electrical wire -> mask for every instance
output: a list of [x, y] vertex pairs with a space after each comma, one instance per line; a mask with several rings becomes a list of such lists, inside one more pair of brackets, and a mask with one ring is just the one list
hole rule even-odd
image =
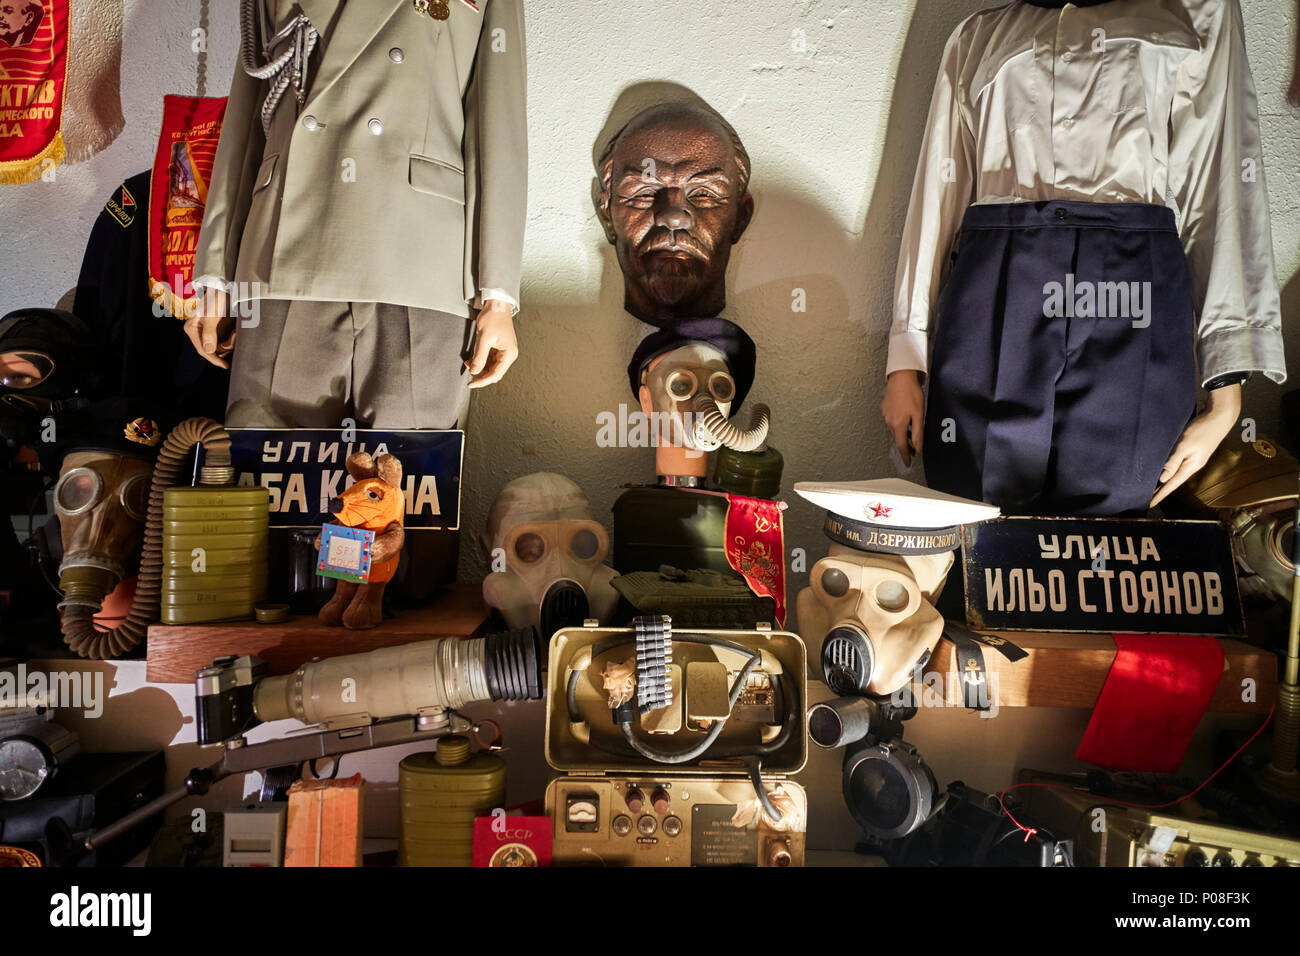
[[761, 776], [762, 759], [756, 757], [751, 763], [749, 768], [750, 778], [758, 800], [764, 812], [773, 822], [778, 823], [783, 819], [783, 814], [772, 802], [765, 789]]
[[[1193, 797], [1208, 785], [1224, 770], [1259, 736], [1272, 720], [1275, 708], [1275, 702], [1261, 726], [1222, 764], [1189, 793], [1168, 802], [1160, 804], [1145, 804], [1109, 798], [1104, 799], [1103, 803], [1140, 809], [1157, 810], [1175, 806]], [[1086, 788], [1073, 787], [1062, 784], [1038, 783], [1031, 782], [1015, 784], [1001, 791], [998, 796], [999, 805], [1008, 818], [1017, 828], [1025, 833], [1024, 842], [1026, 842], [1038, 832], [1036, 828], [1026, 827], [1019, 823], [1006, 806], [1003, 797], [1013, 790], [1029, 787], [1066, 790], [1071, 792], [1091, 794]]]
[[729, 694], [727, 717], [715, 721], [702, 741], [686, 751], [678, 753], [669, 753], [655, 750], [636, 738], [633, 733], [630, 720], [621, 721], [620, 725], [625, 739], [642, 756], [660, 763], [675, 764], [685, 763], [699, 758], [706, 752], [720, 734], [747, 682], [749, 676], [761, 660], [761, 654], [751, 651], [751, 657], [738, 674]]
[[[785, 714], [779, 733], [771, 741], [752, 745], [733, 745], [712, 750], [709, 756], [715, 759], [724, 759], [774, 754], [785, 747], [793, 733], [796, 715], [802, 712], [801, 700], [797, 686], [784, 671], [774, 675], [780, 684], [786, 701]], [[570, 671], [566, 686], [566, 706], [568, 718], [574, 724], [585, 722], [578, 708], [577, 697], [578, 682], [585, 671]], [[617, 756], [631, 756], [635, 751], [618, 749], [609, 745], [591, 741], [589, 746]]]
[[[636, 753], [657, 763], [676, 764], [689, 762], [703, 756], [717, 739], [744, 689], [749, 676], [761, 661], [761, 654], [734, 642], [708, 637], [698, 636], [689, 638], [676, 638], [679, 642], [726, 648], [749, 657], [730, 689], [728, 703], [728, 717], [715, 722], [701, 742], [687, 751], [675, 754], [661, 752], [647, 746], [635, 737], [630, 720], [621, 722], [620, 728], [626, 741]], [[749, 775], [757, 798], [764, 812], [776, 823], [784, 817], [768, 797], [761, 778], [761, 754], [775, 752], [788, 741], [793, 729], [792, 715], [802, 709], [797, 687], [787, 686], [783, 672], [778, 678], [787, 692], [786, 718], [777, 737], [768, 743], [749, 748], [741, 755], [753, 757], [749, 765]], [[574, 670], [569, 675], [566, 687], [566, 708], [571, 722], [581, 722], [577, 704], [577, 683], [582, 671]], [[600, 643], [592, 649], [592, 661], [615, 647], [635, 642], [635, 638], [626, 637]], [[591, 746], [609, 753], [618, 753], [592, 740]]]

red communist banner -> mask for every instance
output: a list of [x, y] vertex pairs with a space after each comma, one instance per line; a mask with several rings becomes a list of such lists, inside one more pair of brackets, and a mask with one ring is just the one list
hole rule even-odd
[[786, 616], [784, 546], [781, 502], [728, 494], [728, 509], [725, 521], [725, 551], [732, 568], [741, 574], [755, 594], [773, 598], [778, 626], [784, 627]]
[[65, 151], [61, 128], [68, 59], [69, 0], [6, 0], [0, 4], [0, 184], [16, 184], [36, 181], [62, 161]]
[[164, 112], [151, 180], [149, 207], [149, 259], [150, 295], [168, 312], [180, 319], [199, 302], [191, 285], [198, 234], [203, 220], [209, 184], [227, 101], [223, 98], [205, 98], [169, 95], [164, 98]]

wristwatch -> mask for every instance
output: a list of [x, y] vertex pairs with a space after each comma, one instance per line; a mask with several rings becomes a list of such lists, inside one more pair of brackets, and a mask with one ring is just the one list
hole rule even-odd
[[1250, 373], [1246, 372], [1230, 372], [1215, 377], [1207, 382], [1204, 387], [1208, 391], [1212, 391], [1226, 386], [1244, 384], [1249, 378]]

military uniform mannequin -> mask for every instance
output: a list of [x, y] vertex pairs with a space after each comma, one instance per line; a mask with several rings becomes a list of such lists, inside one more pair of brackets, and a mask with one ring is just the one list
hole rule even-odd
[[[341, 0], [244, 0], [241, 15], [242, 46], [215, 163], [196, 258], [195, 285], [206, 290], [202, 312], [186, 321], [186, 331], [203, 357], [222, 367], [234, 351], [227, 425], [262, 427], [337, 427], [345, 416], [379, 428], [447, 428], [462, 423], [469, 389], [498, 381], [518, 354], [511, 317], [517, 305], [526, 194], [526, 142], [524, 28], [521, 0], [413, 4], [408, 0], [345, 3]], [[236, 299], [255, 304], [242, 306], [238, 329], [232, 312]]]

